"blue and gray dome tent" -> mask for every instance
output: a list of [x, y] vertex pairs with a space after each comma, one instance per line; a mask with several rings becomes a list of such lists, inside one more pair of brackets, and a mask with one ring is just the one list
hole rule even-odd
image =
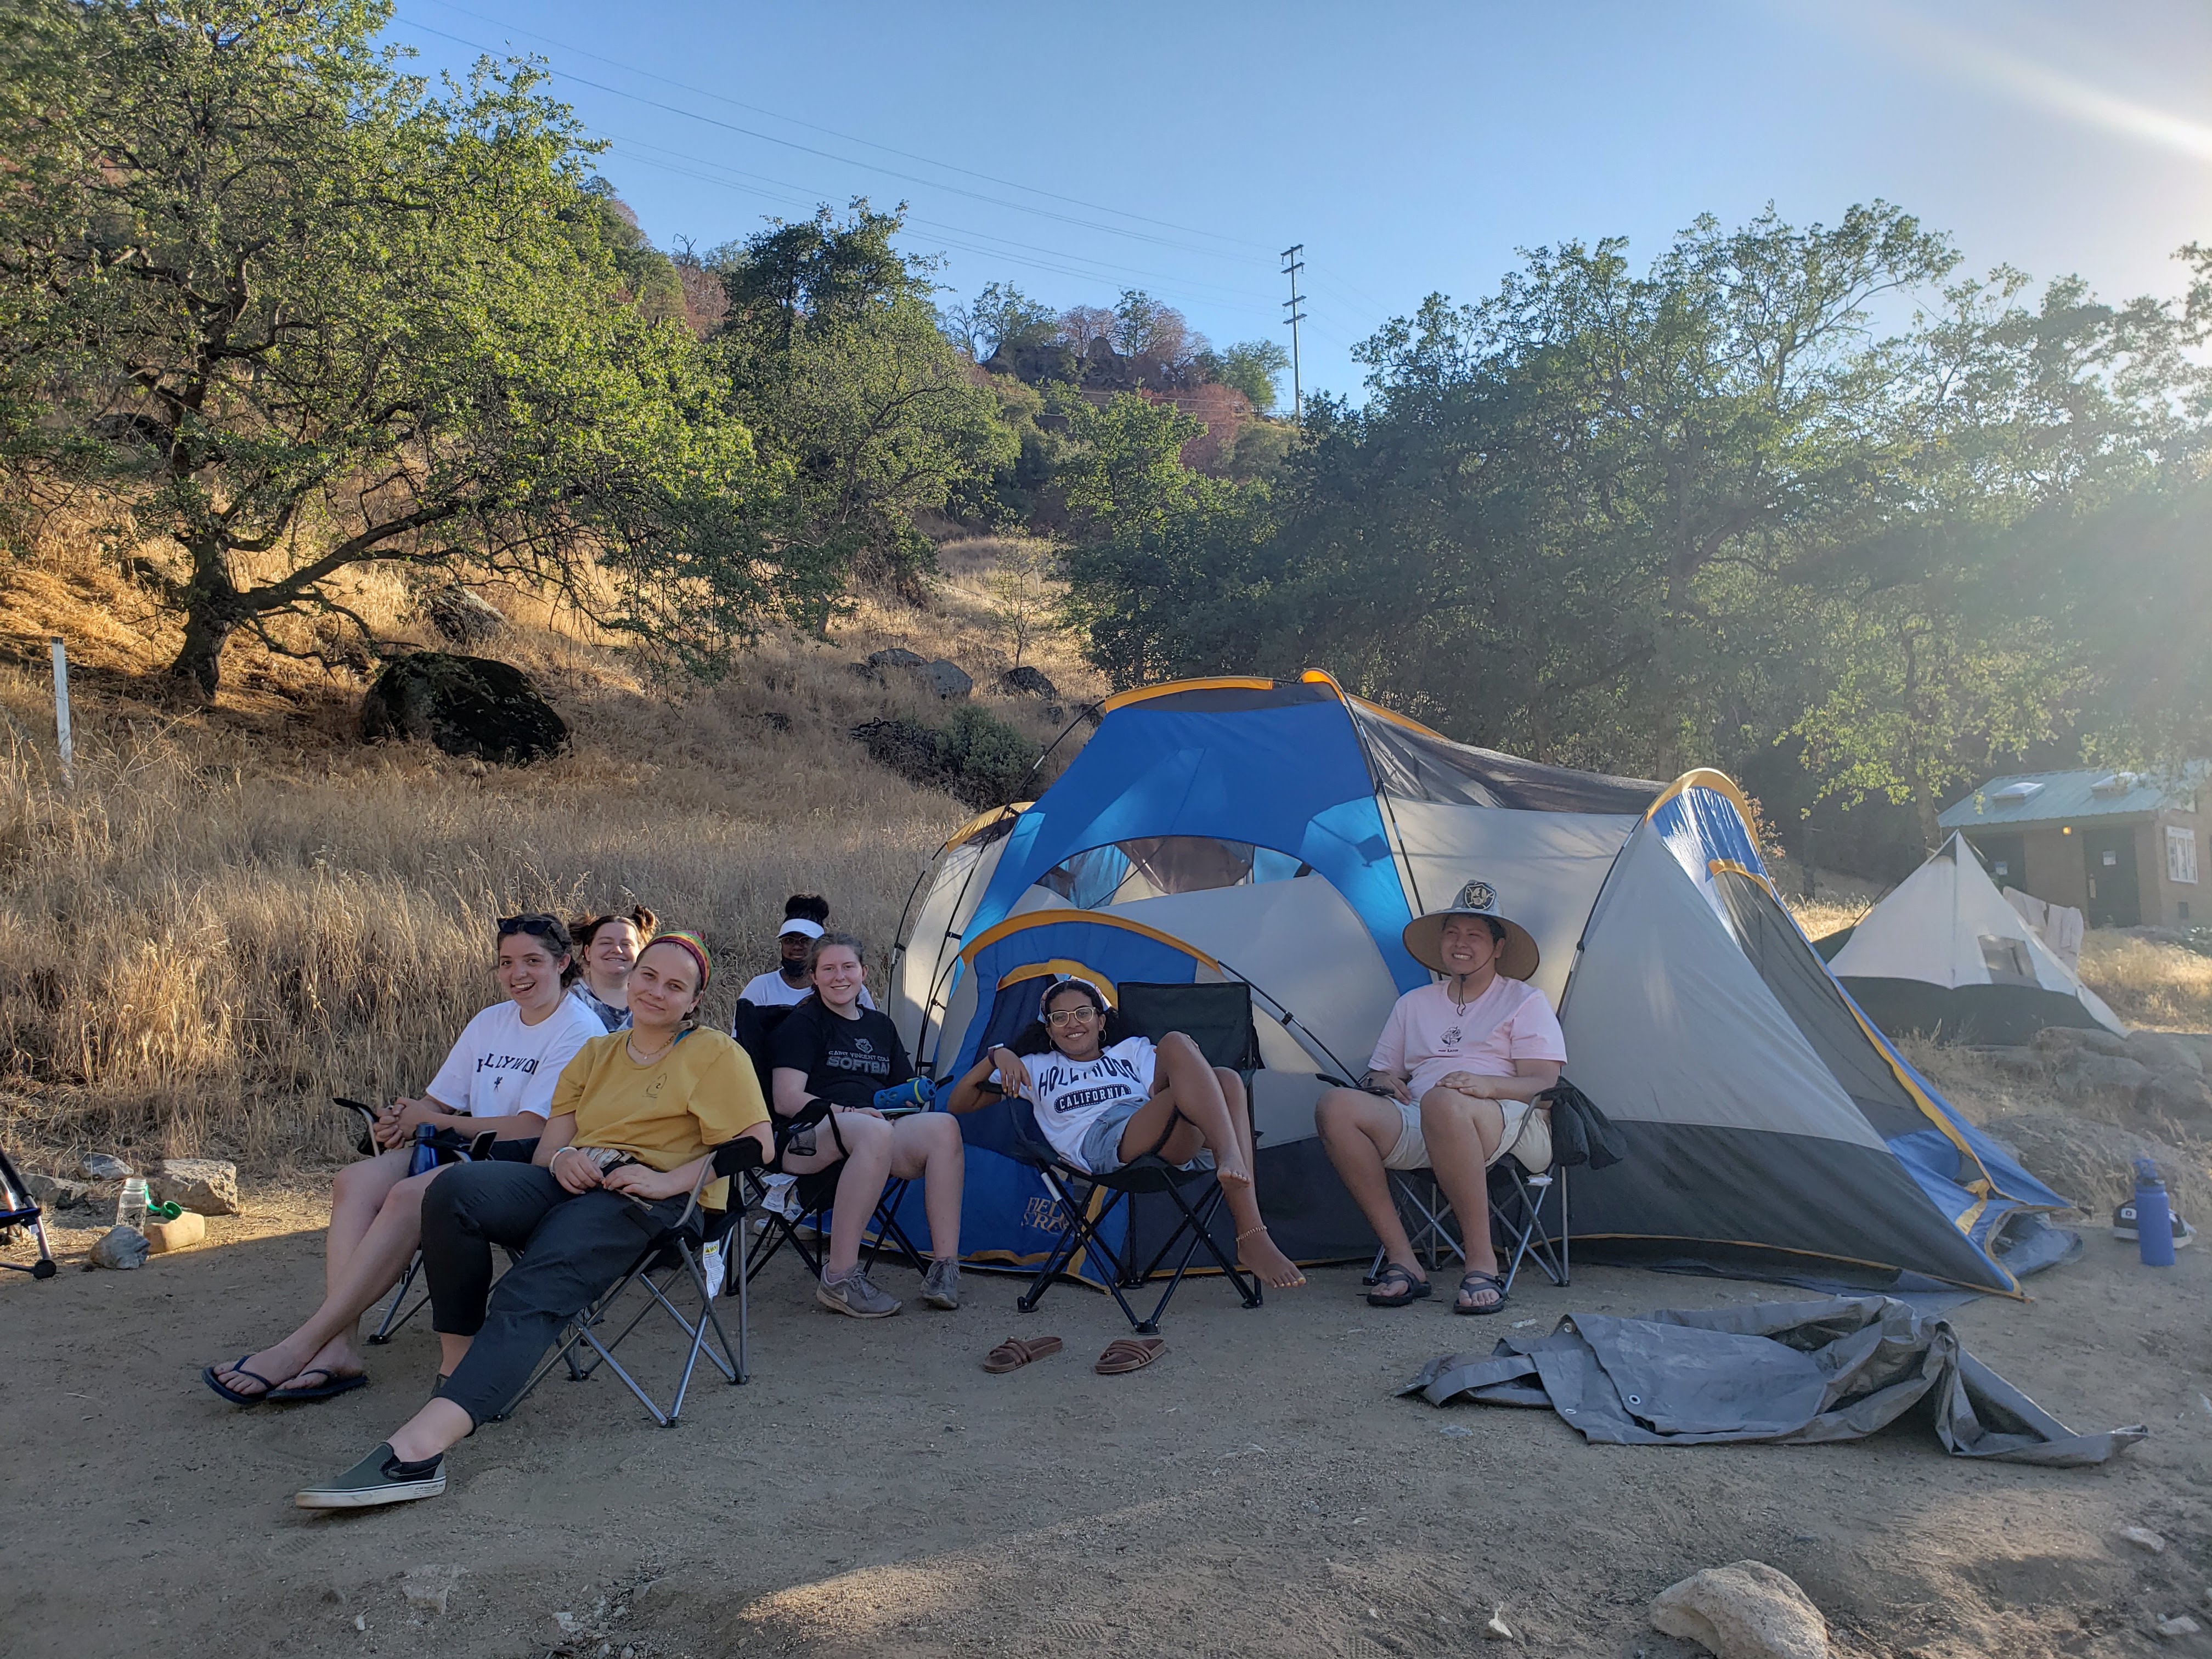
[[[1544, 961], [1534, 981], [1561, 1007], [1572, 1077], [1623, 1128], [1632, 1156], [1602, 1171], [1576, 1171], [1572, 1226], [1578, 1246], [1646, 1259], [1868, 1285], [1929, 1280], [2007, 1293], [2018, 1288], [2002, 1256], [2006, 1227], [2066, 1205], [1949, 1108], [1858, 1013], [1776, 897], [1749, 832], [1742, 796], [1721, 774], [1694, 771], [1671, 787], [1552, 767], [1450, 741], [1310, 672], [1298, 682], [1225, 678], [1173, 683], [1116, 696], [1067, 770], [1036, 802], [982, 815], [949, 840], [908, 907], [887, 1006], [922, 1069], [946, 1078], [974, 1062], [1001, 989], [1054, 972], [1083, 971], [1106, 983], [1243, 981], [1251, 987], [1263, 1067], [1254, 1080], [1263, 1196], [1277, 1241], [1305, 1261], [1365, 1256], [1373, 1243], [1316, 1139], [1312, 1107], [1330, 1080], [1358, 1077], [1395, 996], [1428, 980], [1400, 942], [1407, 921], [1479, 878], [1537, 939]], [[971, 1119], [965, 1235], [972, 1261], [1032, 1261], [1046, 1248], [1037, 1178], [994, 1150], [987, 1114]]]

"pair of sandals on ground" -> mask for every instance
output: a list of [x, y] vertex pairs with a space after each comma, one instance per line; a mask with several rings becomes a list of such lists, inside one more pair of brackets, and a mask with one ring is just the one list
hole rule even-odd
[[[1141, 1334], [1121, 1338], [1109, 1343], [1093, 1364], [1094, 1372], [1107, 1376], [1127, 1374], [1151, 1365], [1166, 1349], [1164, 1339], [1157, 1335]], [[1011, 1337], [992, 1350], [982, 1364], [987, 1374], [1003, 1375], [1060, 1352], [1065, 1343], [1057, 1335], [1025, 1339]]]

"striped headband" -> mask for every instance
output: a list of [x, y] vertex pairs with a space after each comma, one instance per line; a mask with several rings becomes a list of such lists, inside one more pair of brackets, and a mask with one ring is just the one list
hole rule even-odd
[[1088, 992], [1092, 1008], [1103, 1015], [1110, 1005], [1100, 988], [1088, 979], [1075, 975], [1062, 975], [1053, 980], [1041, 994], [1038, 1005], [1038, 1018], [1042, 1021], [1048, 1017], [1050, 1002], [1054, 996], [1070, 988], [1079, 988]]
[[701, 975], [699, 988], [702, 994], [711, 977], [711, 959], [707, 945], [698, 934], [689, 930], [674, 930], [658, 933], [650, 942], [651, 945], [678, 945], [689, 952], [697, 964]]

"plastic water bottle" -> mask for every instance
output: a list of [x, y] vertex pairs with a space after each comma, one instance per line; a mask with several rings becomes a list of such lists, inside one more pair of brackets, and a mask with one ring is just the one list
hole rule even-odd
[[435, 1128], [428, 1124], [417, 1124], [415, 1130], [415, 1138], [409, 1172], [410, 1176], [422, 1174], [437, 1167], [437, 1155], [434, 1142]]
[[143, 1231], [147, 1222], [149, 1202], [149, 1185], [145, 1177], [134, 1176], [125, 1179], [118, 1198], [116, 1218], [117, 1224]]
[[934, 1085], [928, 1078], [918, 1077], [905, 1083], [877, 1091], [872, 1103], [877, 1110], [888, 1112], [899, 1109], [931, 1109], [934, 1097]]
[[2146, 1158], [2135, 1160], [2136, 1184], [2134, 1197], [2141, 1261], [2148, 1267], [2172, 1267], [2175, 1258], [2168, 1195], [2152, 1161]]

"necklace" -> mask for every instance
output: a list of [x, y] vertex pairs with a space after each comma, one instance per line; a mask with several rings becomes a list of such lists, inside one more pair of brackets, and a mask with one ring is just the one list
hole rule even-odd
[[634, 1062], [641, 1066], [650, 1066], [666, 1054], [672, 1047], [677, 1037], [673, 1036], [648, 1057], [641, 1055], [636, 1046], [634, 1033], [626, 1039], [626, 1051]]

